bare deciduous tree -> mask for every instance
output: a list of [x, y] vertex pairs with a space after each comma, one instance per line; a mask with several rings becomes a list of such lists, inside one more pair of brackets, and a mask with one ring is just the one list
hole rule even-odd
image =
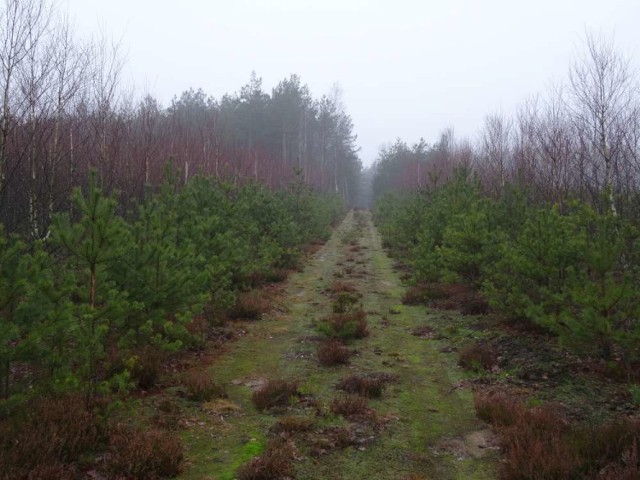
[[506, 119], [500, 115], [490, 115], [485, 118], [485, 128], [482, 138], [482, 158], [493, 182], [492, 189], [499, 193], [504, 187], [507, 181], [509, 172], [512, 141], [512, 125], [510, 120]]
[[634, 98], [637, 90], [629, 59], [625, 57], [615, 50], [613, 41], [602, 36], [586, 33], [586, 50], [571, 67], [569, 78], [571, 84], [569, 107], [578, 129], [584, 132], [595, 160], [601, 163], [604, 169], [603, 186], [607, 193], [608, 208], [615, 214], [613, 173], [615, 160], [623, 145], [622, 141], [625, 131], [629, 126], [633, 112]]
[[47, 28], [51, 18], [52, 6], [43, 0], [5, 0], [0, 13], [0, 87], [2, 104], [0, 117], [0, 192], [4, 187], [6, 161], [7, 141], [15, 124], [12, 120], [12, 93], [20, 65], [37, 47], [41, 37]]

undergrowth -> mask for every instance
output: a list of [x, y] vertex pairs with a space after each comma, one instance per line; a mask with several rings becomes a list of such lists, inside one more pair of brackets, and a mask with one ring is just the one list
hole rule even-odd
[[106, 463], [106, 471], [116, 478], [130, 478], [143, 479], [170, 478], [174, 477], [182, 471], [184, 458], [184, 447], [180, 438], [161, 429], [141, 429], [123, 426], [117, 426], [110, 432], [109, 441], [109, 456]]
[[158, 428], [145, 429], [113, 423], [107, 399], [87, 404], [86, 399], [78, 395], [67, 395], [31, 401], [26, 409], [0, 421], [0, 480], [18, 480], [77, 479], [81, 470], [92, 470], [101, 477], [148, 479], [175, 477], [181, 470], [184, 462], [184, 448], [179, 436], [166, 430]]
[[587, 426], [572, 424], [563, 417], [559, 409], [549, 404], [528, 408], [521, 402], [505, 393], [492, 392], [475, 396], [475, 405], [478, 416], [492, 425], [500, 434], [504, 457], [500, 475], [503, 480], [590, 479], [637, 479], [639, 470], [637, 447], [640, 442], [640, 419], [622, 418], [604, 424]]

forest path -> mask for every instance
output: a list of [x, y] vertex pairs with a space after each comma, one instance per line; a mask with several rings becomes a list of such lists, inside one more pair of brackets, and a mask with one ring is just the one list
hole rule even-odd
[[[227, 402], [211, 402], [203, 406], [202, 412], [185, 435], [189, 464], [181, 479], [234, 479], [237, 468], [262, 451], [268, 438], [277, 436], [269, 431], [283, 415], [305, 416], [314, 422], [311, 431], [291, 435], [296, 451], [295, 467], [297, 479], [381, 479], [491, 479], [497, 477], [497, 454], [488, 444], [486, 427], [475, 418], [471, 392], [456, 387], [464, 374], [456, 364], [456, 356], [446, 352], [446, 341], [430, 338], [429, 320], [440, 314], [426, 312], [425, 307], [401, 305], [404, 289], [390, 259], [382, 249], [380, 237], [367, 212], [350, 212], [328, 242], [312, 258], [302, 272], [294, 274], [288, 281], [282, 311], [271, 314], [263, 321], [247, 324], [247, 335], [227, 347], [209, 370], [216, 380], [226, 385], [228, 396]], [[327, 290], [336, 281], [343, 281], [356, 287], [361, 295], [369, 326], [370, 336], [348, 344], [356, 353], [347, 365], [330, 367], [319, 366], [316, 354], [319, 335], [313, 325], [331, 313], [332, 297]], [[395, 377], [378, 399], [369, 399], [368, 405], [376, 415], [347, 419], [330, 413], [329, 406], [333, 398], [341, 395], [335, 386], [345, 375], [385, 373]], [[267, 379], [298, 380], [304, 395], [300, 401], [293, 401], [286, 412], [257, 412], [251, 401], [252, 391]], [[416, 328], [424, 328], [426, 335], [414, 335]], [[340, 441], [337, 431], [349, 437]]]

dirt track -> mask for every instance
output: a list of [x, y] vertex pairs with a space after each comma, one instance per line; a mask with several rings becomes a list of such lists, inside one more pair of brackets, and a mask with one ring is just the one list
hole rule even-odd
[[[302, 272], [294, 274], [288, 281], [285, 295], [263, 321], [246, 324], [247, 335], [226, 347], [225, 351], [210, 367], [211, 375], [226, 386], [229, 399], [206, 403], [185, 435], [189, 465], [181, 479], [233, 479], [237, 468], [261, 452], [277, 419], [285, 415], [305, 416], [314, 425], [308, 432], [290, 435], [288, 439], [295, 450], [296, 478], [303, 479], [496, 479], [497, 455], [486, 427], [475, 418], [470, 391], [457, 387], [464, 374], [456, 365], [456, 357], [444, 349], [445, 343], [429, 335], [429, 322], [440, 314], [401, 304], [403, 288], [391, 261], [381, 248], [379, 236], [368, 214], [351, 212], [326, 245], [315, 254]], [[320, 336], [314, 326], [331, 312], [332, 300], [328, 290], [336, 280], [356, 286], [367, 314], [370, 336], [350, 342], [348, 347], [355, 353], [347, 366], [321, 367], [315, 354]], [[381, 398], [368, 400], [369, 414], [346, 419], [331, 413], [328, 406], [339, 393], [335, 388], [340, 379], [352, 374], [384, 374], [395, 379], [387, 385]], [[299, 381], [302, 395], [282, 412], [258, 412], [250, 401], [252, 390], [275, 378]], [[347, 442], [337, 441], [334, 434], [338, 430], [348, 436]]]

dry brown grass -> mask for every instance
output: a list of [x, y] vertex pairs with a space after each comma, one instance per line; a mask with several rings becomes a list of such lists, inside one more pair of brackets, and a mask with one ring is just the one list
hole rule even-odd
[[271, 429], [272, 433], [280, 433], [284, 432], [288, 433], [305, 432], [309, 431], [314, 426], [314, 421], [312, 418], [304, 416], [293, 416], [284, 416], [278, 419]]

